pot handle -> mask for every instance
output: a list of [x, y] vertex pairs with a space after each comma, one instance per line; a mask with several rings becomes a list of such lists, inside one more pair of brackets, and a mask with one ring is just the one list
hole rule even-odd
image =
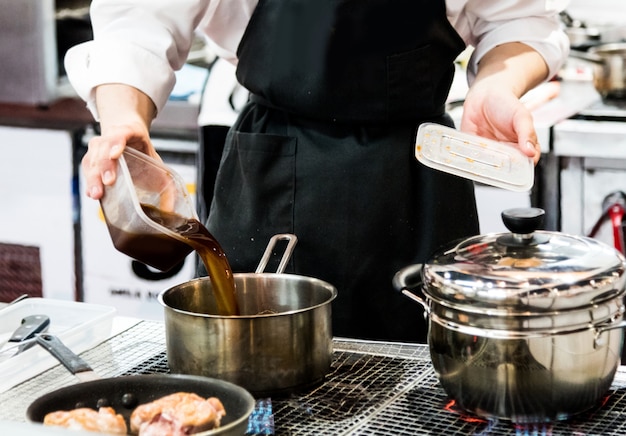
[[625, 328], [626, 326], [626, 319], [616, 323], [615, 321], [611, 320], [600, 326], [596, 328], [594, 339], [594, 347], [602, 345], [601, 335], [606, 332], [610, 330]]
[[586, 61], [592, 63], [601, 65], [605, 65], [606, 63], [605, 59], [597, 54], [579, 50], [571, 49], [569, 55], [574, 58]]
[[427, 314], [430, 312], [430, 308], [424, 298], [415, 294], [412, 290], [421, 286], [423, 282], [421, 276], [423, 265], [421, 264], [415, 264], [406, 267], [398, 271], [394, 276], [392, 280], [392, 284], [394, 288], [405, 296], [416, 302], [422, 306]]
[[272, 255], [272, 251], [279, 240], [287, 240], [288, 242], [280, 262], [276, 271], [277, 274], [283, 273], [292, 254], [298, 238], [292, 234], [276, 234], [271, 238], [259, 263], [254, 273], [263, 273]]

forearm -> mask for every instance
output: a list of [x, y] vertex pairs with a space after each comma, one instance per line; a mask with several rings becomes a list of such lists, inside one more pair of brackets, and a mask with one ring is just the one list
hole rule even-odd
[[489, 51], [479, 62], [477, 74], [471, 88], [480, 88], [484, 86], [493, 87], [513, 92], [519, 98], [548, 78], [549, 69], [542, 56], [530, 47], [522, 43], [507, 43], [498, 46]]
[[156, 107], [152, 100], [144, 93], [133, 87], [121, 84], [106, 84], [96, 87], [96, 104], [100, 118], [101, 131], [105, 134], [114, 128], [125, 125], [131, 125], [140, 126], [148, 132], [152, 121], [156, 115]]
[[101, 135], [90, 139], [87, 152], [82, 161], [82, 167], [85, 175], [87, 187], [87, 195], [94, 199], [99, 199], [104, 194], [104, 185], [110, 185], [115, 182], [117, 167], [117, 160], [123, 152], [125, 147], [129, 146], [157, 158], [159, 157], [151, 143], [149, 133], [151, 123], [156, 113], [156, 106], [146, 94], [131, 86], [120, 84], [106, 84], [98, 86], [95, 90], [95, 102], [99, 116]]

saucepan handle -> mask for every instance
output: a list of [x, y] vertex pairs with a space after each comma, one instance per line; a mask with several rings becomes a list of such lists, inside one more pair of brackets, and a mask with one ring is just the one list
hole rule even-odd
[[276, 272], [277, 274], [283, 273], [292, 254], [298, 238], [292, 234], [275, 234], [270, 240], [260, 261], [255, 273], [263, 273], [269, 261], [277, 242], [281, 240], [286, 240], [288, 242]]
[[392, 282], [393, 287], [399, 292], [422, 306], [427, 314], [431, 311], [428, 304], [423, 297], [415, 294], [413, 290], [421, 287], [423, 283], [422, 278], [422, 274], [423, 264], [415, 264], [406, 267], [398, 271], [393, 277]]

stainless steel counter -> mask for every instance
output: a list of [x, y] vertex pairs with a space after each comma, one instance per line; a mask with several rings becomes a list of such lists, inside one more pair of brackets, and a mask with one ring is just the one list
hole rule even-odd
[[[427, 346], [420, 345], [359, 341], [336, 339], [334, 343], [334, 358], [331, 370], [323, 384], [288, 398], [270, 398], [258, 399], [257, 408], [250, 421], [250, 434], [303, 435], [331, 434], [336, 435], [498, 435], [621, 435], [626, 434], [626, 369], [620, 368], [610, 391], [601, 407], [567, 422], [536, 426], [523, 426], [497, 421], [490, 421], [461, 413], [456, 410], [439, 385], [431, 365]], [[163, 323], [142, 321], [81, 355], [103, 377], [133, 374], [167, 372]], [[0, 395], [0, 430], [3, 422], [8, 425], [24, 421], [25, 410], [34, 399], [50, 391], [78, 381], [62, 367], [58, 365]]]

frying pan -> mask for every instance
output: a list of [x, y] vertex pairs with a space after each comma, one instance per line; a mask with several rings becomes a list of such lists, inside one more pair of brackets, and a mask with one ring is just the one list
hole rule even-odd
[[37, 335], [37, 342], [47, 350], [83, 382], [55, 390], [40, 397], [30, 404], [26, 412], [26, 417], [29, 422], [42, 423], [46, 414], [57, 410], [69, 410], [80, 407], [88, 407], [96, 409], [106, 406], [112, 407], [125, 418], [128, 428], [130, 415], [137, 406], [176, 392], [192, 392], [205, 398], [213, 396], [219, 398], [224, 406], [226, 414], [221, 421], [221, 426], [216, 429], [195, 434], [199, 436], [228, 435], [245, 435], [249, 418], [255, 406], [255, 400], [249, 392], [242, 388], [226, 381], [200, 376], [161, 374], [123, 376], [110, 378], [98, 378], [86, 362], [70, 350], [55, 336], [48, 334]]

